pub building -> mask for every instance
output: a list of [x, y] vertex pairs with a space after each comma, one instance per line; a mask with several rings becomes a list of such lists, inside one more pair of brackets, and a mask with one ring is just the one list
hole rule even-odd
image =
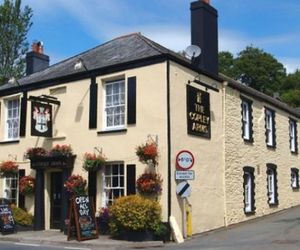
[[[34, 214], [35, 230], [62, 229], [67, 215], [68, 195], [62, 183], [72, 174], [78, 174], [88, 180], [88, 194], [94, 198], [96, 209], [110, 205], [117, 197], [136, 193], [136, 180], [149, 166], [140, 162], [135, 152], [137, 146], [151, 139], [157, 143], [159, 155], [155, 170], [163, 178], [162, 191], [159, 200], [162, 207], [162, 218], [166, 223], [173, 215], [181, 230], [185, 230], [183, 198], [176, 194], [176, 187], [183, 180], [176, 180], [176, 155], [184, 149], [194, 156], [193, 179], [187, 180], [192, 191], [186, 199], [191, 208], [193, 234], [204, 232], [270, 214], [300, 204], [299, 185], [299, 162], [297, 129], [300, 114], [284, 103], [253, 89], [218, 72], [218, 46], [217, 11], [206, 1], [195, 1], [190, 4], [191, 18], [191, 44], [199, 46], [202, 52], [199, 56], [188, 59], [162, 46], [139, 33], [124, 35], [49, 67], [49, 57], [43, 53], [42, 43], [34, 43], [32, 51], [27, 54], [27, 75], [0, 87], [0, 161], [14, 160], [19, 164], [19, 174], [0, 177], [0, 196], [7, 199]], [[29, 147], [40, 147], [48, 150], [57, 145], [71, 145], [73, 154], [61, 157], [27, 158], [23, 155]], [[85, 152], [103, 152], [107, 159], [106, 164], [94, 172], [86, 172], [82, 167]], [[19, 194], [18, 179], [26, 174], [36, 178], [36, 188], [34, 196], [23, 196]]]

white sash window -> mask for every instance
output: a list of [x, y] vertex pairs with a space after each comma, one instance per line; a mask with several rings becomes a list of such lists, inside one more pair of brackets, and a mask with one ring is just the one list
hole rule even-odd
[[19, 121], [20, 105], [19, 98], [15, 98], [17, 99], [13, 99], [7, 100], [5, 101], [6, 113], [5, 135], [5, 139], [8, 140], [14, 140], [19, 139]]

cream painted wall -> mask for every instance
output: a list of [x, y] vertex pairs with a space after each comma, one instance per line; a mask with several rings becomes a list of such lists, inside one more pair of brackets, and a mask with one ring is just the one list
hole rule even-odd
[[[211, 138], [207, 139], [202, 137], [187, 135], [186, 98], [186, 86], [189, 80], [194, 80], [195, 73], [174, 63], [171, 63], [170, 70], [170, 91], [171, 113], [171, 151], [172, 173], [172, 213], [181, 227], [183, 227], [182, 216], [183, 212], [182, 199], [177, 196], [176, 191], [175, 168], [176, 156], [178, 152], [184, 149], [192, 152], [195, 158], [195, 163], [192, 169], [195, 171], [195, 180], [188, 181], [192, 189], [192, 193], [188, 200], [192, 207], [193, 233], [198, 233], [210, 230], [224, 226], [224, 193], [223, 178], [224, 172], [223, 165], [223, 144], [222, 113], [223, 109], [222, 98], [222, 88], [220, 83], [201, 75], [197, 79], [211, 86], [215, 86], [219, 89], [219, 93], [208, 89], [210, 96], [211, 128]], [[194, 87], [205, 91], [205, 88], [195, 83], [190, 83]]]
[[[225, 167], [226, 189], [227, 223], [231, 224], [258, 217], [300, 204], [300, 196], [298, 191], [293, 191], [291, 187], [291, 167], [300, 168], [299, 156], [291, 154], [289, 147], [289, 117], [290, 115], [266, 103], [260, 102], [252, 98], [245, 95], [248, 99], [253, 100], [253, 130], [254, 144], [244, 142], [242, 137], [241, 106], [240, 92], [231, 88], [227, 87], [225, 96], [226, 102], [226, 115], [225, 119], [226, 123], [225, 152], [226, 163]], [[255, 175], [255, 203], [256, 211], [255, 215], [250, 215], [246, 216], [244, 213], [243, 180], [243, 166], [250, 166], [255, 168], [254, 177]], [[267, 184], [266, 163], [272, 163], [277, 165], [278, 195], [279, 205], [276, 207], [269, 207], [267, 195]], [[275, 110], [276, 132], [276, 149], [267, 149], [265, 141], [265, 111], [264, 106]]]
[[[83, 175], [87, 179], [87, 174], [82, 168], [83, 153], [88, 152], [94, 152], [95, 147], [102, 150], [106, 156], [108, 161], [123, 161], [125, 165], [130, 164], [136, 164], [136, 171], [137, 178], [146, 169], [146, 165], [139, 162], [135, 152], [135, 148], [142, 143], [145, 143], [149, 135], [154, 138], [158, 137], [158, 147], [160, 155], [157, 170], [163, 177], [163, 193], [160, 199], [163, 210], [163, 219], [167, 221], [167, 191], [167, 177], [166, 138], [167, 134], [166, 119], [166, 67], [164, 63], [154, 65], [97, 77], [98, 89], [98, 125], [97, 129], [88, 130], [89, 106], [89, 91], [90, 79], [87, 79], [44, 89], [35, 90], [28, 93], [28, 96], [39, 96], [43, 94], [55, 96], [61, 102], [60, 106], [54, 106], [53, 112], [54, 130], [54, 138], [30, 137], [30, 114], [31, 104], [28, 102], [26, 137], [20, 139], [19, 143], [7, 144], [1, 144], [0, 160], [8, 160], [11, 154], [18, 161], [20, 168], [26, 169], [26, 175], [30, 174], [35, 176], [35, 171], [30, 169], [29, 161], [23, 157], [27, 147], [43, 147], [49, 150], [56, 144], [70, 144], [76, 157], [73, 173]], [[103, 111], [103, 84], [109, 80], [122, 78], [126, 80], [132, 76], [136, 76], [137, 80], [137, 107], [136, 116], [137, 121], [135, 125], [126, 126], [127, 131], [119, 133], [97, 134], [97, 131], [103, 131], [102, 113]], [[49, 196], [47, 192], [50, 186], [46, 183], [47, 188], [45, 191], [46, 226], [49, 227]], [[101, 191], [99, 188], [97, 196], [97, 207], [101, 207]], [[5, 131], [3, 126], [4, 120], [3, 115], [1, 115], [1, 131]], [[29, 210], [33, 209], [31, 202], [26, 201], [26, 205]], [[1, 114], [4, 114], [3, 98], [1, 98]], [[98, 182], [102, 177], [98, 175]], [[3, 191], [0, 186], [0, 193]]]

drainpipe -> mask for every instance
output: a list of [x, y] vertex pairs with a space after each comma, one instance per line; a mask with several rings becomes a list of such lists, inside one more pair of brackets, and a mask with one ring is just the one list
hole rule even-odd
[[226, 133], [225, 135], [226, 129], [226, 107], [225, 103], [226, 99], [225, 94], [226, 96], [226, 87], [228, 86], [228, 82], [226, 81], [224, 81], [222, 87], [222, 126], [223, 140], [222, 145], [223, 149], [222, 150], [223, 154], [222, 158], [223, 156], [223, 174], [223, 191], [224, 209], [223, 207], [224, 215], [224, 226], [226, 227], [228, 226], [227, 215], [227, 207], [226, 188], [226, 159], [225, 155], [226, 145]]

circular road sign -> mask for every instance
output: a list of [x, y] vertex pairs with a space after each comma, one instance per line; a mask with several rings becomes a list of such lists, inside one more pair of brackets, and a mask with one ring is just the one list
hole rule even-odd
[[184, 170], [188, 170], [192, 168], [194, 164], [194, 158], [193, 154], [189, 151], [185, 150], [183, 150], [179, 152], [176, 157], [176, 165], [179, 169]]

